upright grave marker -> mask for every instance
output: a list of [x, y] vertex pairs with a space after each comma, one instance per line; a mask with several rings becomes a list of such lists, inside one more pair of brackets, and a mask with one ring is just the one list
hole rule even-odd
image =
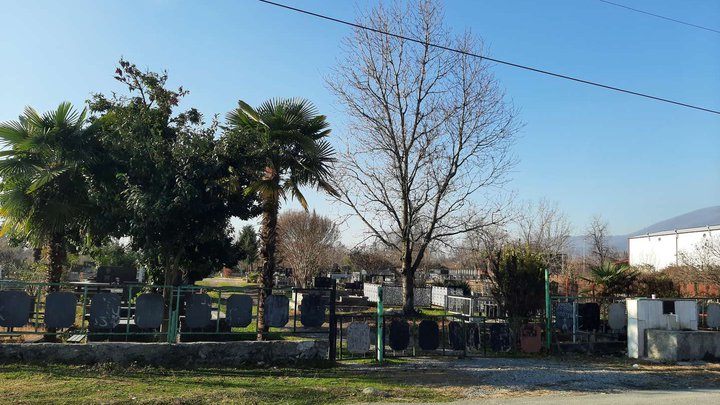
[[120, 324], [120, 307], [121, 301], [119, 295], [112, 293], [98, 293], [92, 297], [90, 309], [90, 330], [111, 330]]
[[211, 313], [212, 309], [212, 300], [208, 294], [201, 293], [199, 294], [191, 294], [187, 297], [185, 311], [185, 325], [191, 329], [198, 329], [206, 327], [210, 325], [212, 321], [212, 317]]
[[28, 294], [23, 291], [0, 291], [0, 326], [11, 328], [24, 326], [28, 323], [32, 310], [33, 300]]
[[162, 295], [153, 293], [144, 293], [139, 296], [136, 301], [135, 312], [134, 317], [137, 327], [141, 329], [159, 329], [162, 324], [164, 313], [164, 300]]
[[226, 318], [227, 322], [230, 327], [247, 327], [252, 321], [252, 312], [253, 300], [251, 296], [247, 295], [233, 294], [228, 298], [226, 306]]
[[347, 347], [349, 352], [353, 354], [362, 354], [367, 353], [370, 349], [370, 328], [368, 324], [364, 322], [357, 322], [357, 321], [350, 324], [347, 329]]
[[285, 327], [288, 322], [289, 316], [289, 299], [283, 295], [269, 295], [265, 301], [265, 324], [271, 327]]
[[68, 292], [50, 292], [46, 298], [44, 320], [47, 328], [63, 329], [68, 328], [74, 325], [76, 312], [77, 300], [75, 294]]

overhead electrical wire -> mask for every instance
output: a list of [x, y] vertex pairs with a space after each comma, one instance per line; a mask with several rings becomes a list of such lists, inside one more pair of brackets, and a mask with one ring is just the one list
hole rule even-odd
[[639, 13], [645, 14], [651, 16], [673, 22], [696, 28], [720, 34], [720, 30], [699, 25], [687, 22], [664, 16], [650, 12], [634, 8], [621, 4], [605, 0], [598, 0], [598, 1], [614, 6], [622, 8]]
[[500, 64], [580, 83], [636, 96], [654, 100], [696, 110], [720, 115], [720, 110], [716, 110], [669, 99], [605, 84], [549, 71], [482, 55], [428, 42], [398, 34], [392, 33], [333, 17], [309, 11], [268, 0], [257, 0], [263, 3], [322, 19], [365, 30], [432, 47], [465, 55], [483, 59]]

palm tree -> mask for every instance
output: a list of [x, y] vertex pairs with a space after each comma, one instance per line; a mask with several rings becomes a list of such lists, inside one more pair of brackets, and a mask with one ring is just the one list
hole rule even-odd
[[88, 131], [83, 127], [86, 121], [85, 111], [77, 112], [70, 103], [62, 102], [57, 109], [41, 115], [29, 106], [17, 121], [11, 121], [0, 124], [0, 143], [4, 149], [0, 153], [0, 215], [4, 221], [0, 235], [10, 233], [15, 237], [25, 241], [36, 249], [43, 248], [48, 268], [46, 280], [50, 283], [59, 283], [67, 256], [67, 238], [77, 236], [87, 223], [85, 219], [89, 210], [88, 188], [89, 178], [85, 165], [92, 160], [93, 150], [89, 142]]
[[264, 299], [271, 292], [276, 263], [277, 223], [280, 199], [296, 198], [307, 211], [308, 204], [299, 187], [308, 186], [325, 191], [331, 194], [337, 194], [329, 182], [334, 152], [330, 144], [324, 139], [331, 133], [325, 116], [318, 114], [314, 106], [306, 99], [272, 99], [262, 103], [256, 110], [241, 100], [237, 109], [227, 113], [228, 134], [245, 147], [257, 167], [257, 180], [246, 189], [246, 195], [256, 194], [259, 198], [262, 211], [260, 258], [263, 266], [261, 277], [261, 291], [258, 307], [258, 340], [262, 340], [262, 333], [268, 330], [264, 322]]
[[638, 271], [626, 265], [616, 264], [609, 262], [605, 262], [597, 266], [590, 267], [590, 277], [582, 279], [593, 284], [593, 293], [595, 284], [601, 288], [600, 296], [626, 295], [631, 293], [634, 284], [640, 274]]

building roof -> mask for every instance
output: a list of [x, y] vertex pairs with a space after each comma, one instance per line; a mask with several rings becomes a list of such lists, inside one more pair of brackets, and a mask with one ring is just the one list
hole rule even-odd
[[679, 234], [700, 232], [707, 231], [720, 231], [720, 225], [710, 225], [702, 227], [688, 228], [672, 230], [662, 231], [644, 234], [631, 236], [627, 239], [635, 239], [648, 237], [670, 235]]

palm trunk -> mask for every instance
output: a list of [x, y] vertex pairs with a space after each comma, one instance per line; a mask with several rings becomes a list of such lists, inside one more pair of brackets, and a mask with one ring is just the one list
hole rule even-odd
[[264, 317], [265, 313], [264, 302], [266, 297], [271, 294], [274, 281], [273, 279], [276, 265], [276, 260], [275, 255], [277, 239], [277, 221], [279, 206], [278, 200], [274, 198], [266, 198], [262, 204], [262, 221], [260, 233], [261, 244], [260, 253], [261, 259], [263, 264], [261, 276], [261, 285], [258, 304], [257, 317], [257, 340], [263, 340], [263, 332], [268, 332], [268, 326], [266, 326]]
[[[63, 267], [65, 264], [67, 256], [63, 235], [55, 232], [51, 237], [48, 243], [45, 251], [47, 267], [47, 282], [52, 284], [48, 286], [48, 292], [59, 291], [59, 285], [56, 284], [61, 282]], [[47, 328], [44, 340], [48, 342], [56, 342], [58, 337], [54, 334], [58, 331], [54, 328]]]
[[[46, 255], [47, 269], [47, 282], [53, 284], [60, 283], [62, 277], [63, 267], [66, 261], [67, 255], [63, 235], [55, 232], [51, 237], [47, 245]], [[51, 285], [48, 289], [50, 291], [55, 291], [59, 290], [59, 286], [55, 285]]]

